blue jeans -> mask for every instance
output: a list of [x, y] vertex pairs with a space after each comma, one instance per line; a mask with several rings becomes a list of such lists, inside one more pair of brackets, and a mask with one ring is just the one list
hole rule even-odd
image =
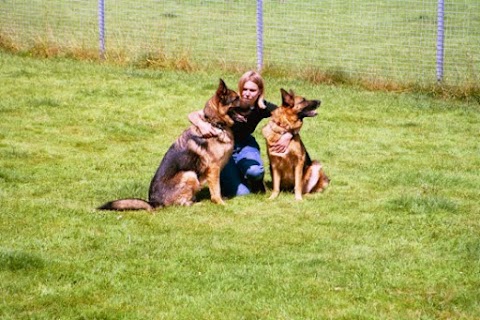
[[260, 148], [254, 137], [251, 134], [248, 138], [240, 142], [235, 142], [233, 153], [229, 161], [222, 171], [220, 176], [220, 180], [222, 195], [228, 197], [245, 195], [251, 193], [250, 186], [252, 182], [258, 182], [263, 183], [265, 171], [261, 157]]

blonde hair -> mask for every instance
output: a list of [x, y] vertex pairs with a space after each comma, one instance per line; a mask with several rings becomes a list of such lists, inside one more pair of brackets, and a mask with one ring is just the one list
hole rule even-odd
[[266, 107], [264, 103], [264, 83], [263, 79], [260, 74], [254, 71], [246, 71], [240, 78], [238, 84], [238, 88], [240, 96], [243, 91], [245, 84], [250, 81], [254, 83], [258, 86], [259, 90], [259, 94], [257, 98], [256, 103], [261, 109], [265, 109]]

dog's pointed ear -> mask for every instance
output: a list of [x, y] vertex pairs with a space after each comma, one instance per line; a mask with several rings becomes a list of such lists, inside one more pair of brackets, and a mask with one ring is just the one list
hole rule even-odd
[[281, 87], [282, 100], [282, 104], [283, 106], [292, 107], [294, 106], [294, 98], [293, 91], [288, 92], [282, 88]]
[[228, 89], [224, 81], [220, 77], [219, 81], [219, 85], [216, 93], [218, 97], [219, 96], [223, 96], [227, 94], [228, 93]]

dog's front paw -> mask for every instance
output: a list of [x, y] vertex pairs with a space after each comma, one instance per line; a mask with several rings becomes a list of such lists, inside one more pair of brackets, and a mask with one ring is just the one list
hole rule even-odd
[[273, 200], [277, 198], [279, 194], [279, 192], [272, 192], [272, 193], [269, 198], [269, 200]]
[[212, 197], [211, 200], [214, 203], [220, 205], [225, 205], [225, 201], [224, 203], [223, 199], [216, 197]]

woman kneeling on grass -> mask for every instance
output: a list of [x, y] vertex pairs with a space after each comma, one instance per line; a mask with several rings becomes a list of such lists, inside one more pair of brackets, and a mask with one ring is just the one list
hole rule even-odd
[[[265, 192], [264, 180], [265, 169], [261, 158], [260, 147], [252, 134], [255, 130], [260, 121], [271, 116], [271, 112], [277, 108], [277, 106], [264, 100], [264, 83], [262, 78], [256, 71], [247, 71], [240, 79], [238, 85], [238, 91], [242, 99], [242, 107], [245, 111], [241, 113], [242, 119], [234, 117], [234, 124], [232, 128], [235, 140], [233, 153], [229, 161], [221, 173], [220, 180], [222, 195], [229, 197], [245, 195], [252, 193]], [[188, 117], [190, 122], [197, 127], [204, 137], [210, 137], [219, 135], [219, 130], [206, 121], [202, 110], [190, 113]], [[279, 141], [273, 146], [271, 151], [278, 153], [283, 153], [287, 148], [290, 141], [293, 137], [291, 133], [285, 133]]]

